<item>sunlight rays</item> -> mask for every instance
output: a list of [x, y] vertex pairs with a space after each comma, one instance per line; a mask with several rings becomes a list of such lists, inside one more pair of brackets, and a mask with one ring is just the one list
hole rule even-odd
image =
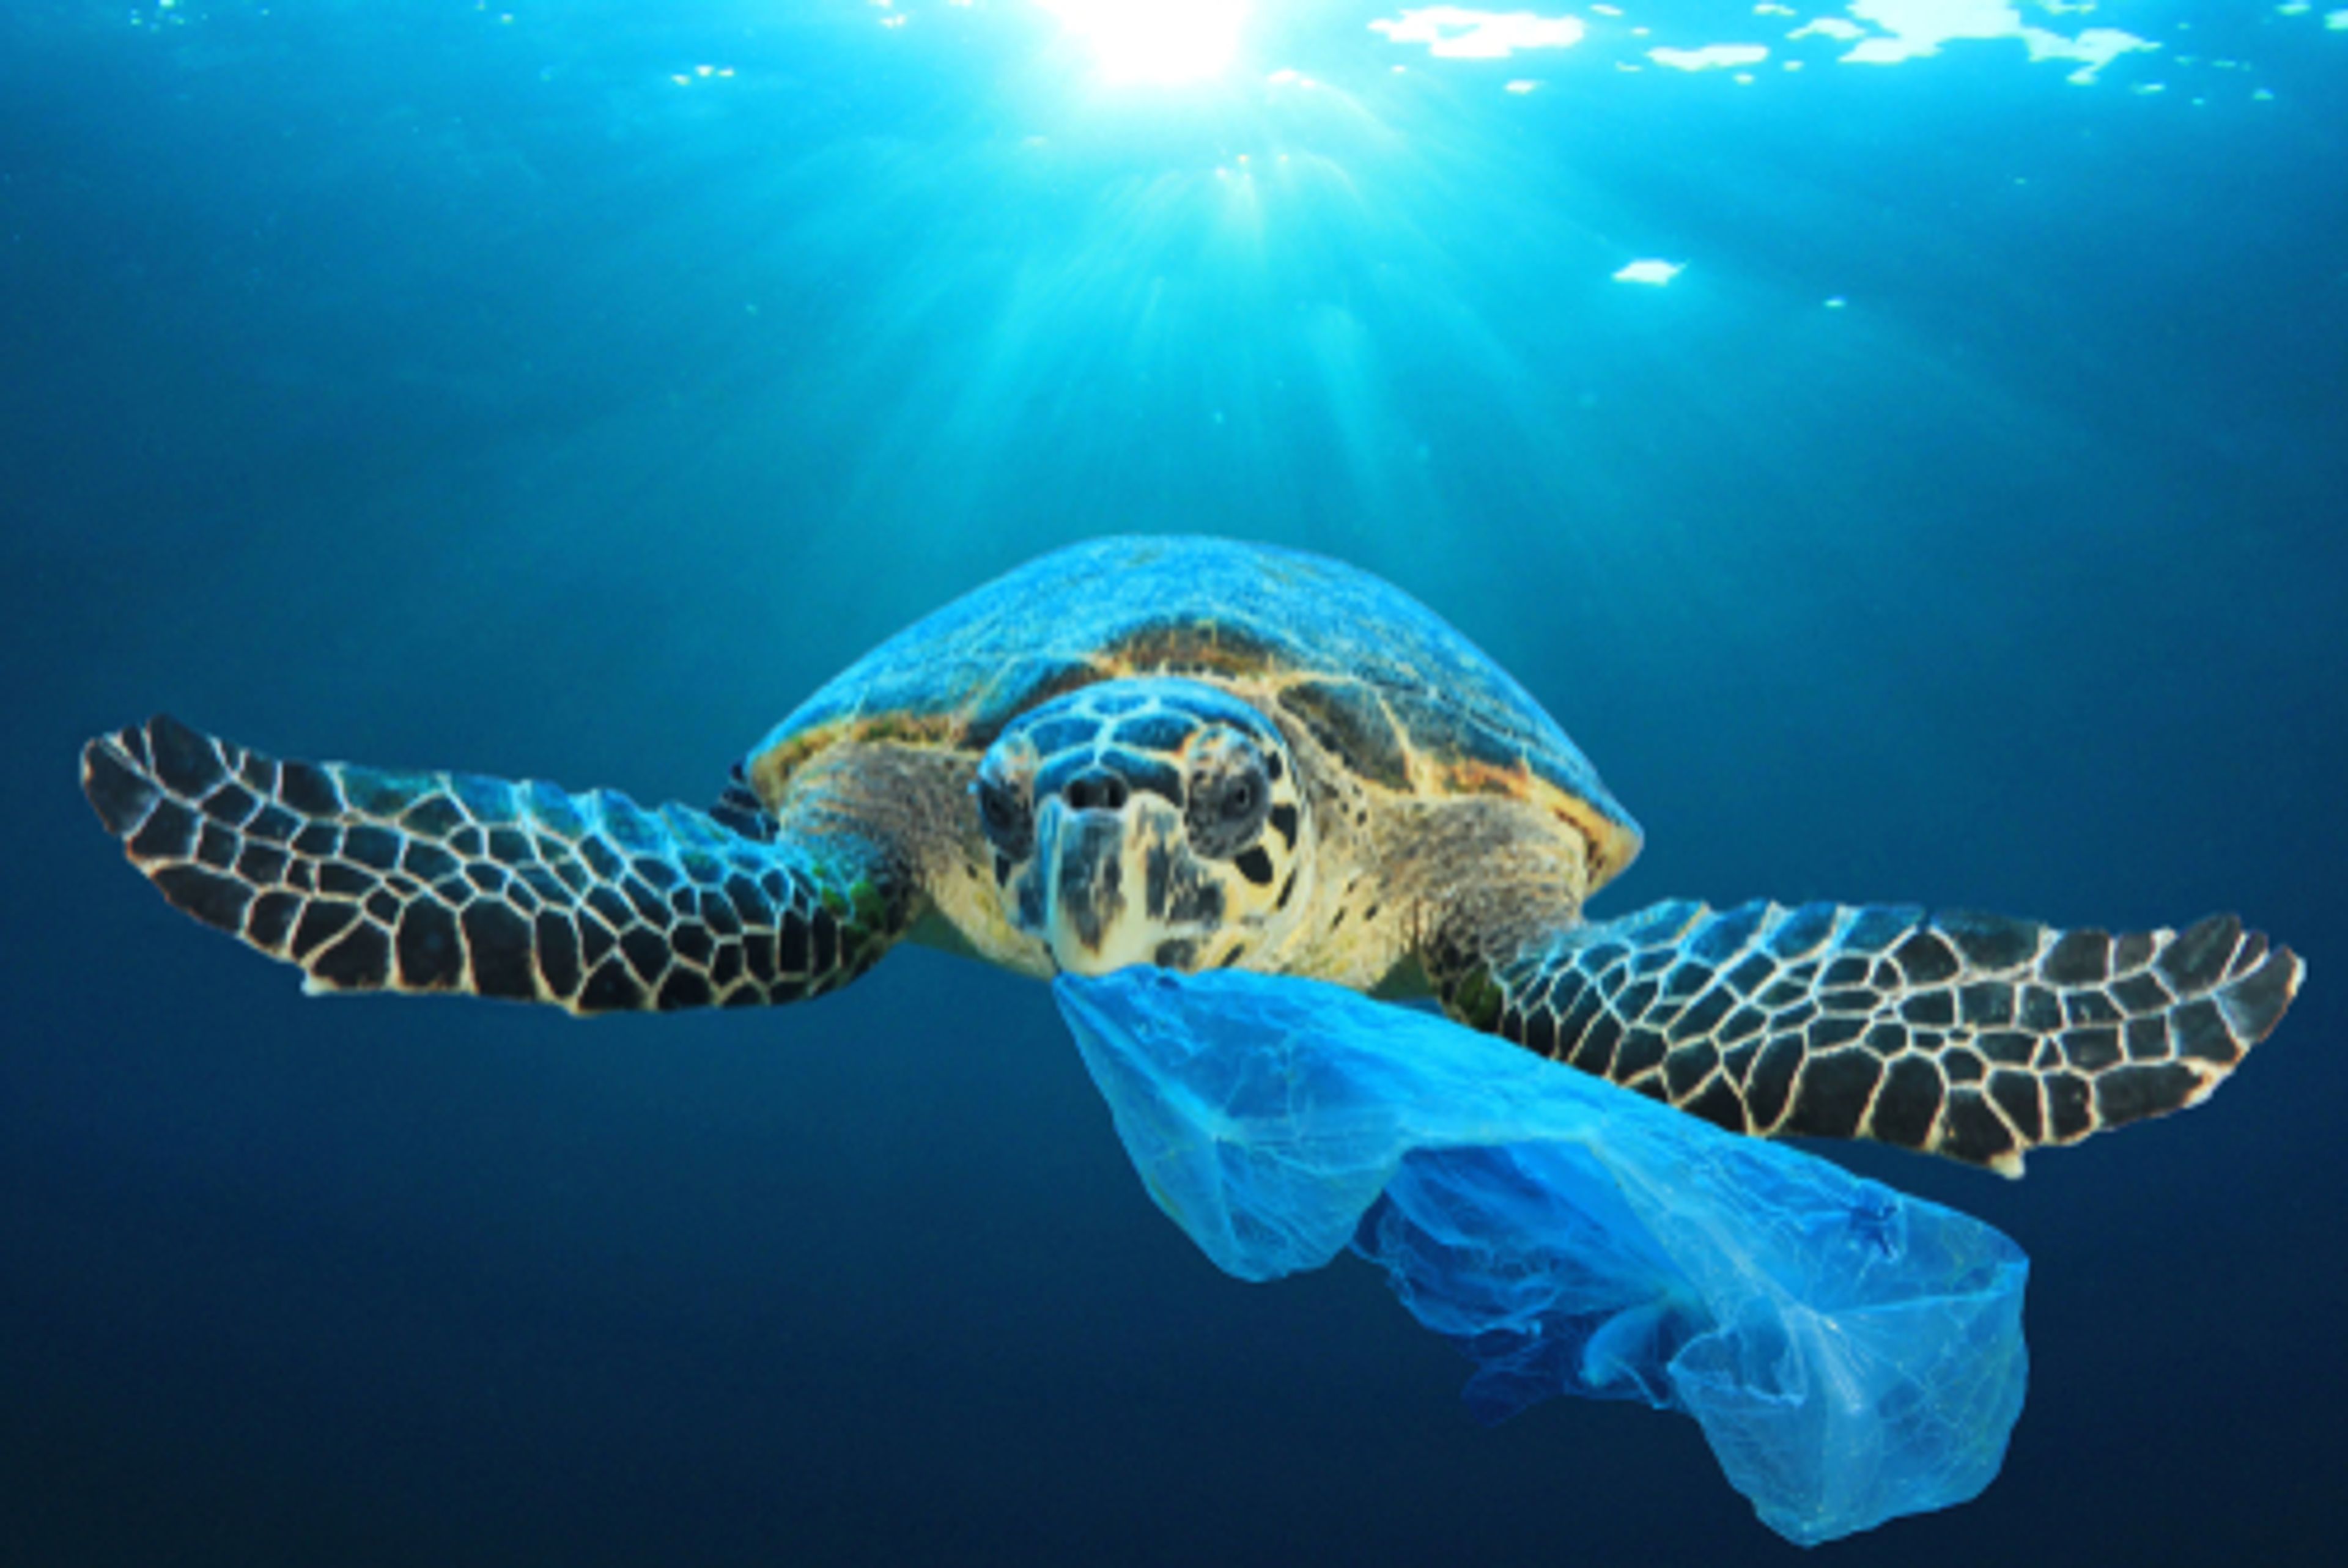
[[1102, 81], [1113, 85], [1138, 83], [1169, 85], [1205, 80], [1220, 76], [1233, 63], [1246, 15], [1242, 0], [1035, 0], [1058, 19], [1066, 31], [1089, 46]]

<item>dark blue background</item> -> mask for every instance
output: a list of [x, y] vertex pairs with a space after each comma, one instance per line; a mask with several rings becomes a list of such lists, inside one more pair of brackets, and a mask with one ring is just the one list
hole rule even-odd
[[[2309, 956], [2312, 979], [2283, 1030], [2208, 1108], [2038, 1162], [2022, 1184], [1863, 1149], [1852, 1163], [1998, 1223], [2032, 1253], [2033, 1390], [2003, 1477], [1980, 1502], [1828, 1549], [1849, 1563], [2326, 1562], [2348, 1535], [2343, 868], [2348, 592], [2348, 42], [2268, 9], [2119, 17], [2172, 46], [2076, 87], [2006, 41], [1890, 68], [1725, 77], [1615, 72], [1645, 41], [1478, 65], [1388, 46], [1346, 5], [1292, 7], [1224, 90], [1158, 100], [1097, 93], [1032, 9], [789, 3], [242, 5], [9, 1], [0, 24], [0, 612], [9, 692], [5, 1049], [0, 1049], [0, 1562], [35, 1563], [1783, 1561], [1683, 1419], [1566, 1401], [1486, 1431], [1454, 1399], [1465, 1367], [1353, 1263], [1270, 1288], [1222, 1279], [1148, 1204], [1040, 986], [910, 951], [844, 998], [776, 1014], [575, 1022], [485, 1004], [302, 999], [291, 977], [181, 920], [123, 867], [73, 786], [81, 738], [161, 706], [271, 751], [495, 771], [703, 801], [734, 755], [829, 672], [945, 597], [1052, 544], [1105, 529], [1209, 529], [1338, 552], [1419, 592], [1549, 701], [1651, 834], [1608, 911], [1662, 896], [1898, 898], [2132, 927], [2236, 907]], [[1654, 9], [1658, 43], [1768, 39], [1748, 7]], [[1640, 255], [1691, 263], [1662, 291], [1609, 281]]]

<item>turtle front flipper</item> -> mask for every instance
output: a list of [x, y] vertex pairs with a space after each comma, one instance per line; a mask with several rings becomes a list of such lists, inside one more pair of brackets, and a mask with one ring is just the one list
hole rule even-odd
[[1508, 956], [1461, 957], [1430, 967], [1453, 1016], [1739, 1132], [1869, 1139], [2019, 1174], [2025, 1152], [2199, 1103], [2280, 1020], [2302, 979], [2302, 960], [2224, 915], [2178, 932], [2059, 932], [2031, 922], [1904, 907], [1752, 904], [1721, 911], [1675, 900], [1606, 923], [1572, 927]]
[[273, 760], [160, 717], [87, 744], [81, 772], [86, 794], [135, 865], [183, 912], [307, 973], [306, 989], [466, 993], [557, 1005], [574, 1013], [788, 1002], [839, 987], [870, 966], [901, 933], [910, 914], [911, 882], [880, 848], [856, 839], [763, 842], [679, 804], [647, 812], [611, 791], [574, 795], [545, 784]]

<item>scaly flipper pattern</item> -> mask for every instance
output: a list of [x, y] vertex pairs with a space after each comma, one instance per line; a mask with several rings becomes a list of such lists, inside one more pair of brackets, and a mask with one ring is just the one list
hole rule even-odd
[[135, 864], [178, 909], [305, 972], [311, 991], [458, 992], [554, 1004], [574, 1013], [789, 1002], [839, 987], [870, 967], [904, 927], [907, 883], [872, 845], [834, 839], [814, 846], [750, 836], [679, 804], [647, 812], [611, 791], [574, 795], [545, 784], [273, 760], [160, 717], [87, 744], [81, 773], [88, 798]]
[[1752, 904], [1716, 912], [1695, 901], [1675, 901], [1557, 935], [1540, 949], [1482, 965], [1457, 958], [1438, 971], [1447, 1007], [1463, 1020], [1742, 1132], [1869, 1139], [2019, 1174], [2024, 1153], [2198, 1103], [2273, 1029], [2294, 996], [2304, 967], [2295, 955], [2220, 915], [2187, 928], [2116, 936], [1979, 915], [1927, 915], [1918, 907]]

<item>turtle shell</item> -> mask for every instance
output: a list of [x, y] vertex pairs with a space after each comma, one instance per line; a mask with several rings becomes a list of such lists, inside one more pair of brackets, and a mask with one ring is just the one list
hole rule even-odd
[[1139, 674], [1186, 674], [1227, 682], [1303, 727], [1365, 782], [1424, 799], [1484, 794], [1526, 798], [1581, 832], [1593, 847], [1593, 888], [1625, 866], [1640, 847], [1640, 831], [1564, 732], [1513, 679], [1433, 612], [1380, 579], [1338, 561], [1274, 547], [1210, 538], [1100, 538], [1047, 554], [963, 596], [886, 641], [815, 692], [762, 741], [746, 763], [752, 786], [772, 804], [807, 758], [840, 740], [889, 741], [981, 753], [1014, 716], [1060, 693], [1095, 682]]

